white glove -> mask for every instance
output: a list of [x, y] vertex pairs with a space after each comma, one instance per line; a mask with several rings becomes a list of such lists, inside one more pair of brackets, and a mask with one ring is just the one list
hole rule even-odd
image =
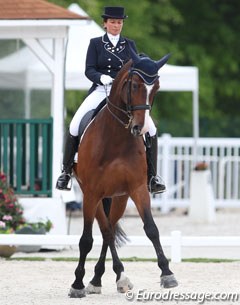
[[101, 75], [100, 80], [103, 85], [108, 85], [112, 83], [113, 82], [113, 78], [108, 75], [103, 75], [105, 74]]

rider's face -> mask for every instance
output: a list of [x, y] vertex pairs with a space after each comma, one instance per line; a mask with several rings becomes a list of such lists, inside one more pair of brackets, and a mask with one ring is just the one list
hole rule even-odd
[[123, 25], [123, 19], [107, 19], [105, 23], [104, 21], [104, 27], [108, 33], [112, 34], [113, 35], [117, 35], [121, 33]]

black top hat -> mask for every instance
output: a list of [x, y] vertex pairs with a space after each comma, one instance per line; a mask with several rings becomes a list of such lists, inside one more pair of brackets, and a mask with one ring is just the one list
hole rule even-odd
[[105, 18], [118, 19], [124, 19], [128, 17], [129, 16], [124, 15], [124, 8], [122, 7], [104, 7], [104, 14], [100, 17], [107, 19]]

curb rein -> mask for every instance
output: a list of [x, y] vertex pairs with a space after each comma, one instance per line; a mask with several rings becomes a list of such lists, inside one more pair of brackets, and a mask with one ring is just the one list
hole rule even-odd
[[[107, 95], [106, 86], [105, 88], [106, 94], [107, 108], [113, 117], [127, 129], [128, 129], [131, 124], [133, 117], [132, 113], [133, 111], [142, 110], [151, 110], [151, 105], [145, 105], [147, 104], [142, 105], [138, 105], [134, 106], [131, 105], [131, 97], [132, 77], [134, 73], [138, 74], [132, 69], [131, 69], [128, 74], [128, 77], [126, 81], [127, 85], [127, 97], [126, 110], [123, 109], [117, 106], [110, 102], [109, 98]], [[109, 105], [110, 105], [117, 110], [121, 112], [127, 116], [129, 120], [128, 119], [128, 123], [123, 122], [117, 115], [113, 113], [109, 107]]]

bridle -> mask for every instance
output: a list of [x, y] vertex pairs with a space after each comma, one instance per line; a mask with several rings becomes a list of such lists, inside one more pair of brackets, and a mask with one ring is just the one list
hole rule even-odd
[[[133, 117], [132, 112], [139, 110], [151, 110], [151, 105], [141, 104], [143, 105], [131, 105], [131, 94], [132, 82], [132, 78], [134, 74], [139, 74], [139, 72], [131, 68], [128, 74], [128, 77], [123, 86], [127, 83], [127, 95], [126, 110], [123, 109], [117, 106], [112, 103], [111, 102], [106, 93], [107, 108], [113, 117], [127, 129], [128, 129], [131, 124]], [[109, 106], [110, 106], [121, 112], [126, 115], [127, 119], [128, 117], [128, 122], [126, 123], [121, 119], [111, 110]]]

